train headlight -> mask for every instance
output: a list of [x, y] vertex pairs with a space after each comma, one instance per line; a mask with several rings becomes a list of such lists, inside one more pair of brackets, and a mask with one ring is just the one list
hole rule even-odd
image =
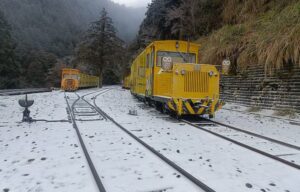
[[166, 71], [171, 70], [172, 70], [173, 66], [173, 64], [172, 57], [163, 57], [162, 60], [162, 69]]
[[185, 70], [181, 70], [181, 75], [185, 75], [186, 73], [186, 71]]
[[214, 74], [214, 73], [215, 72], [211, 71], [208, 73], [211, 78]]

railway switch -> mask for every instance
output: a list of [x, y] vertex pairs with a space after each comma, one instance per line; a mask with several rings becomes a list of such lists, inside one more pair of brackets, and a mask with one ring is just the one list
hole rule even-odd
[[18, 101], [20, 106], [25, 108], [25, 110], [23, 112], [23, 117], [22, 121], [25, 122], [32, 122], [32, 118], [30, 116], [30, 110], [28, 108], [32, 106], [34, 102], [34, 100], [28, 100], [27, 93], [25, 96], [25, 99], [21, 99]]

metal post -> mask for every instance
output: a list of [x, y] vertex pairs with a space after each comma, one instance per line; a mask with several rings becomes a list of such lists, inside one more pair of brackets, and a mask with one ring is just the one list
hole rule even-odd
[[32, 118], [30, 116], [30, 112], [29, 107], [33, 105], [34, 101], [35, 100], [28, 100], [28, 97], [26, 93], [25, 98], [26, 99], [21, 99], [19, 100], [19, 104], [20, 106], [25, 108], [25, 110], [23, 112], [23, 116], [22, 121], [25, 122], [30, 122], [28, 123], [32, 122]]

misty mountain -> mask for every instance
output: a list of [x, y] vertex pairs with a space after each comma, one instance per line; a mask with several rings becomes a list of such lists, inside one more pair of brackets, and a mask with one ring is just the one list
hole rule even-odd
[[12, 29], [13, 35], [19, 48], [24, 50], [29, 49], [45, 50], [46, 51], [51, 52], [59, 56], [64, 56], [72, 54], [72, 52], [80, 37], [87, 29], [90, 23], [96, 20], [99, 18], [101, 9], [106, 8], [113, 20], [118, 32], [118, 36], [127, 42], [132, 41], [136, 35], [140, 24], [143, 19], [146, 8], [129, 8], [112, 2], [108, 0], [0, 0], [0, 10], [2, 10]]

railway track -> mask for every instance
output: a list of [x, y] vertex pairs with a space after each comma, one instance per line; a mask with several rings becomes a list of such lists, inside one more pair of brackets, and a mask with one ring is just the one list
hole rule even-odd
[[278, 140], [265, 136], [252, 132], [242, 129], [229, 125], [219, 122], [213, 120], [207, 119], [202, 118], [202, 119], [214, 124], [218, 125], [223, 126], [230, 129], [241, 132], [246, 133], [246, 134], [261, 138], [275, 143], [279, 144], [283, 146], [289, 147], [297, 150], [300, 150], [300, 146], [295, 145], [285, 142]]
[[[160, 153], [152, 147], [140, 139], [113, 119], [113, 118], [104, 112], [101, 108], [97, 106], [96, 101], [97, 97], [109, 91], [109, 89], [105, 89], [98, 92], [89, 93], [82, 96], [79, 96], [76, 92], [76, 99], [73, 99], [73, 104], [71, 105], [69, 104], [70, 98], [66, 97], [66, 101], [68, 105], [68, 108], [73, 125], [75, 129], [81, 145], [96, 183], [98, 188], [100, 192], [104, 192], [108, 190], [106, 190], [103, 184], [100, 176], [96, 169], [94, 164], [82, 137], [82, 134], [79, 127], [77, 125], [76, 121], [88, 121], [92, 119], [81, 119], [81, 113], [82, 113], [90, 117], [95, 117], [94, 121], [103, 120], [98, 118], [101, 117], [105, 120], [112, 122], [115, 126], [125, 133], [131, 138], [141, 145], [153, 155], [159, 159], [177, 172], [181, 173], [188, 181], [202, 191], [209, 192], [214, 192], [214, 190], [179, 166], [175, 163]], [[92, 102], [84, 98], [89, 95], [95, 94], [91, 97]], [[168, 189], [150, 190], [153, 192], [158, 192], [163, 191]], [[94, 116], [99, 115], [96, 117]]]
[[[248, 149], [206, 133], [204, 133], [183, 122], [178, 121], [168, 115], [162, 114], [142, 103], [133, 100], [127, 91], [115, 90], [97, 98], [97, 104], [101, 109], [114, 118], [123, 126], [133, 134], [151, 146], [171, 160], [175, 162], [180, 166], [196, 177], [205, 180], [207, 184], [217, 191], [246, 191], [249, 187], [256, 191], [268, 191], [270, 184], [276, 181], [277, 191], [298, 191], [293, 189], [296, 185], [297, 177], [299, 170], [253, 151], [248, 151]], [[137, 109], [137, 116], [123, 113], [127, 110]], [[218, 183], [212, 181], [219, 181], [228, 185], [220, 188]], [[204, 122], [205, 126], [211, 126], [215, 124], [210, 122]], [[114, 102], [110, 105], [106, 104], [111, 101]], [[262, 179], [258, 179], [258, 174]], [[122, 111], [118, 107], [123, 109]]]
[[38, 93], [47, 92], [51, 92], [51, 89], [47, 88], [35, 88], [31, 89], [12, 89], [0, 90], [0, 96], [7, 96], [18, 95], [29, 94]]
[[[300, 147], [292, 144], [281, 141], [265, 136], [242, 129], [229, 125], [215, 121], [202, 118], [200, 121], [186, 120], [181, 120], [181, 121], [198, 129], [206, 132], [218, 137], [255, 152], [272, 159], [280, 162], [297, 169], [300, 169]], [[292, 159], [295, 155], [297, 160]]]
[[248, 112], [234, 109], [222, 108], [223, 110], [232, 111], [233, 111], [245, 114], [250, 114], [259, 116], [264, 117], [270, 118], [273, 119], [277, 119], [284, 120], [290, 123], [291, 124], [296, 125], [300, 125], [300, 121], [294, 120], [296, 119], [292, 119], [276, 116], [266, 115], [253, 112]]
[[87, 161], [93, 176], [99, 190], [99, 192], [106, 192], [106, 191], [98, 173], [92, 160], [90, 156], [86, 146], [81, 135], [81, 133], [77, 125], [76, 121], [76, 117], [74, 111], [74, 107], [77, 102], [81, 99], [79, 95], [76, 94], [77, 98], [70, 106], [70, 104], [68, 100], [70, 98], [68, 98], [65, 93], [65, 97], [67, 104], [69, 113], [73, 126], [75, 130], [80, 143], [82, 149], [84, 153], [85, 157]]
[[[278, 140], [265, 136], [248, 131], [214, 121], [202, 118], [202, 121], [195, 122], [186, 120], [181, 120], [181, 121], [201, 130], [228, 141], [247, 149], [253, 151], [257, 153], [289, 166], [295, 168], [299, 170], [300, 168], [300, 146], [298, 146]], [[227, 135], [229, 134], [223, 131], [227, 128], [235, 133], [229, 133], [232, 135]], [[216, 131], [217, 128], [220, 131]]]

